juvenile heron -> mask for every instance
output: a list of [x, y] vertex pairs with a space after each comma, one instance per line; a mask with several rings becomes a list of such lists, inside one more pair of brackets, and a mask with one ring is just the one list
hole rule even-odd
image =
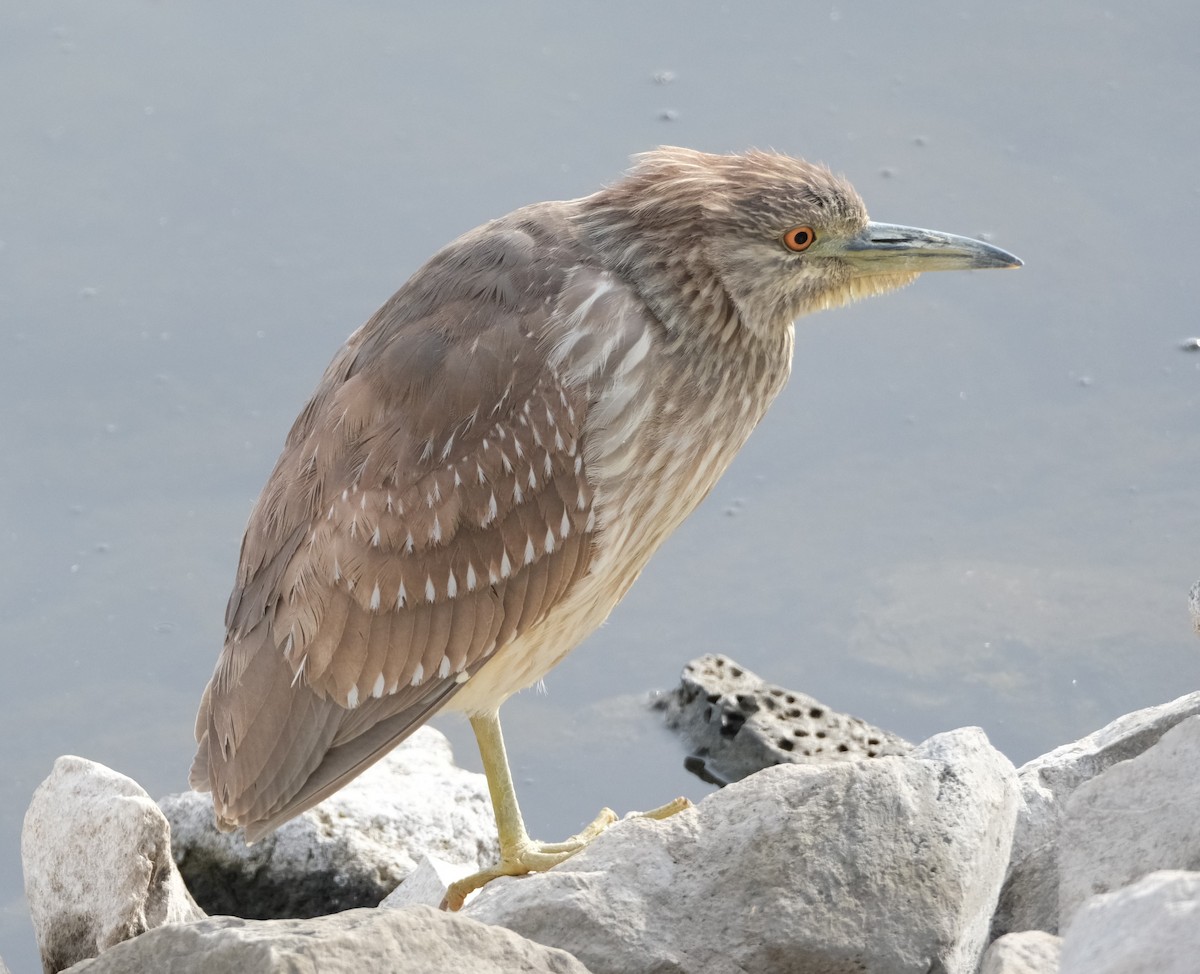
[[246, 528], [222, 654], [200, 705], [192, 786], [212, 793], [219, 826], [258, 838], [345, 785], [435, 713], [452, 709], [468, 713], [480, 746], [500, 836], [500, 864], [451, 887], [449, 906], [494, 876], [546, 869], [574, 853], [616, 817], [607, 809], [585, 831], [563, 843], [535, 843], [524, 830], [496, 713], [508, 696], [537, 682], [610, 613], [658, 547], [708, 493], [783, 386], [790, 372], [797, 316], [903, 286], [924, 271], [1020, 266], [1009, 252], [963, 237], [870, 221], [853, 187], [823, 167], [767, 151], [725, 156], [663, 147], [640, 157], [625, 179], [582, 199], [530, 205], [469, 232], [437, 253], [340, 349], [295, 424]]

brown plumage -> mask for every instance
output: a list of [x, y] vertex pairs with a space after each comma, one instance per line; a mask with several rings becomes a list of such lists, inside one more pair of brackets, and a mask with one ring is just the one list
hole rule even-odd
[[[717, 157], [680, 148], [645, 154], [627, 178], [585, 199], [529, 206], [466, 234], [435, 255], [341, 348], [290, 432], [281, 456], [249, 520], [227, 618], [227, 641], [197, 716], [193, 787], [211, 790], [220, 825], [258, 837], [345, 784], [441, 708], [492, 714], [508, 695], [536, 681], [605, 618], [662, 541], [709, 491], [788, 378], [796, 316], [901, 285], [926, 269], [1014, 265], [1011, 254], [965, 239], [869, 223], [861, 200], [846, 182], [820, 167], [769, 152]], [[798, 224], [812, 229], [816, 243], [800, 254], [780, 242]]]

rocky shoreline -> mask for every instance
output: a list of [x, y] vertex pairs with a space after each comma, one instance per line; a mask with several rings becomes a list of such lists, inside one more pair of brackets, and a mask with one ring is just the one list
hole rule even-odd
[[585, 972], [750, 972], [1008, 974], [1180, 974], [1200, 969], [1200, 692], [1129, 715], [1016, 769], [975, 727], [939, 734], [915, 746], [800, 694], [766, 684], [729, 659], [708, 657], [689, 664], [680, 687], [656, 705], [693, 745], [697, 770], [728, 785], [667, 821], [626, 818], [579, 854], [548, 873], [491, 883], [455, 915], [435, 910], [447, 883], [491, 860], [496, 850], [484, 778], [456, 767], [443, 735], [425, 727], [358, 781], [253, 847], [215, 831], [207, 797], [185, 792], [155, 803], [134, 781], [82, 757], [62, 757], [34, 795], [21, 838], [26, 891], [46, 972], [362, 970]]

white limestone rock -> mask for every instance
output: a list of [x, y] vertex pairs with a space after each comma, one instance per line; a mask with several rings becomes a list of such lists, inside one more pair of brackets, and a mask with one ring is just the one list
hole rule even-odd
[[1072, 793], [1082, 784], [1121, 761], [1135, 757], [1154, 745], [1175, 724], [1200, 712], [1200, 691], [1161, 705], [1124, 715], [1091, 735], [1058, 748], [1024, 765], [1019, 771], [1022, 796], [1009, 871], [992, 928], [994, 938], [1013, 931], [1038, 929], [1057, 934], [1059, 927], [1059, 837], [1065, 806]]
[[160, 805], [173, 826], [173, 855], [191, 891], [208, 912], [254, 918], [311, 917], [381, 902], [416, 866], [418, 858], [427, 853], [470, 872], [491, 864], [498, 856], [495, 822], [484, 776], [456, 767], [447, 738], [432, 727], [422, 727], [373, 767], [332, 796], [253, 845], [247, 847], [240, 832], [222, 833], [216, 829], [210, 795], [190, 792], [161, 799]]
[[735, 783], [663, 822], [630, 818], [612, 827], [583, 852], [547, 873], [489, 884], [463, 912], [570, 951], [596, 973], [745, 971], [903, 974], [941, 970], [949, 974], [974, 974], [1008, 859], [1017, 801], [1016, 772], [976, 728], [932, 737], [907, 756], [829, 765], [778, 765]]
[[1059, 850], [1059, 915], [1069, 919], [1080, 905], [1092, 895], [1119, 889], [1154, 871], [1164, 869], [1200, 870], [1200, 778], [1195, 771], [1200, 765], [1200, 715], [1181, 721], [1141, 755], [1116, 765], [1077, 788], [1066, 803]]
[[323, 917], [298, 920], [253, 921], [230, 917], [216, 917], [185, 925], [159, 928], [71, 969], [70, 974], [129, 974], [133, 972], [169, 972], [176, 974], [264, 974], [307, 971], [325, 974], [362, 974], [366, 972], [414, 972], [436, 974], [588, 974], [587, 968], [567, 953], [528, 941], [509, 931], [423, 906], [400, 910], [359, 909]]
[[439, 909], [451, 884], [473, 873], [473, 868], [448, 863], [435, 857], [423, 856], [414, 871], [409, 874], [402, 883], [378, 905], [383, 908], [398, 909], [414, 905], [426, 905]]
[[1061, 950], [1061, 937], [1042, 931], [1024, 931], [1008, 934], [991, 944], [984, 957], [979, 974], [1058, 974]]
[[1063, 938], [1060, 974], [1194, 974], [1200, 967], [1200, 872], [1161, 871], [1150, 874], [1132, 885], [1113, 892], [1092, 897], [1072, 916]]
[[45, 972], [51, 974], [164, 924], [185, 922], [205, 916], [189, 895], [170, 855], [170, 825], [148, 794], [131, 779], [94, 762], [73, 755], [57, 758], [50, 776], [36, 789], [24, 819], [21, 843], [25, 890]]

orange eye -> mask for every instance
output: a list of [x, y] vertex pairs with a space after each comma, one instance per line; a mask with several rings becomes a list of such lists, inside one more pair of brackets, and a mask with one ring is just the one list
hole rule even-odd
[[786, 231], [782, 239], [785, 247], [794, 252], [801, 252], [809, 248], [815, 240], [815, 232], [810, 226], [798, 226]]

